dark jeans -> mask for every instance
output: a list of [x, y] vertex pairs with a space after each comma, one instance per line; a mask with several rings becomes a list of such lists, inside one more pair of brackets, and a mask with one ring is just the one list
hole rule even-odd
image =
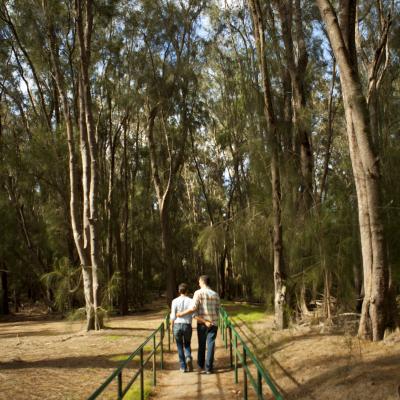
[[[203, 324], [197, 324], [198, 344], [198, 360], [197, 360], [199, 368], [204, 369], [204, 367], [206, 371], [212, 371], [213, 367], [215, 347], [215, 342], [217, 334], [218, 326], [213, 326], [208, 328]], [[206, 346], [207, 348], [207, 357], [206, 354]]]
[[175, 323], [173, 327], [173, 333], [176, 341], [178, 353], [180, 364], [180, 368], [186, 369], [186, 358], [192, 358], [191, 353], [191, 346], [192, 328], [191, 324], [179, 323]]

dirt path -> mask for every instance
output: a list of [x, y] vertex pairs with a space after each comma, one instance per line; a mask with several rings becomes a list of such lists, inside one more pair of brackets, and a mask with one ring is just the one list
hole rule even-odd
[[[56, 399], [71, 400], [87, 398], [120, 363], [122, 359], [132, 352], [161, 322], [166, 312], [162, 307], [158, 306], [144, 312], [125, 317], [116, 317], [106, 321], [107, 328], [99, 332], [83, 332], [84, 322], [55, 321], [33, 318], [29, 321], [13, 321], [0, 323], [0, 400], [39, 399]], [[115, 398], [115, 391], [111, 394], [106, 394], [105, 398]]]

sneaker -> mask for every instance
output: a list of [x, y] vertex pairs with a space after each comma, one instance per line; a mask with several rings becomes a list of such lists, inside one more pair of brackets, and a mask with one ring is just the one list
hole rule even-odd
[[188, 358], [187, 356], [186, 361], [187, 368], [186, 368], [188, 372], [192, 372], [193, 370], [193, 365], [192, 360], [189, 356]]
[[206, 369], [205, 374], [209, 375], [213, 373], [211, 370], [207, 370]]
[[184, 368], [180, 368], [180, 372], [183, 373], [187, 372], [186, 371], [186, 369]]

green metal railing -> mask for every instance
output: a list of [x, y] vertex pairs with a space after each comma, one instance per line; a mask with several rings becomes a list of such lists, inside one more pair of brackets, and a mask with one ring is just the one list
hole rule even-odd
[[[263, 381], [267, 384], [272, 394], [276, 400], [283, 400], [283, 398], [274, 384], [269, 374], [264, 369], [261, 363], [251, 351], [240, 336], [225, 310], [221, 307], [219, 315], [219, 327], [226, 351], [229, 347], [230, 365], [234, 370], [234, 375], [235, 383], [239, 383], [239, 361], [243, 370], [243, 399], [248, 400], [248, 382], [250, 382], [257, 395], [258, 399], [264, 399], [263, 392]], [[256, 375], [255, 377], [250, 369], [250, 362], [252, 362], [256, 369]]]
[[[152, 360], [152, 385], [156, 385], [156, 373], [157, 367], [156, 358], [157, 350], [160, 349], [160, 369], [163, 369], [163, 360], [165, 332], [167, 332], [168, 344], [168, 351], [170, 351], [171, 343], [171, 334], [168, 314], [163, 321], [129, 357], [96, 389], [87, 400], [94, 400], [104, 392], [112, 382], [117, 381], [116, 397], [118, 400], [122, 399], [137, 379], [140, 378], [140, 399], [144, 400], [144, 371], [147, 364]], [[260, 400], [264, 399], [263, 392], [263, 382], [267, 384], [272, 394], [276, 400], [283, 400], [283, 398], [274, 384], [270, 376], [264, 369], [262, 365], [246, 344], [237, 331], [233, 323], [229, 318], [225, 310], [221, 306], [218, 324], [226, 350], [229, 349], [230, 365], [234, 372], [234, 377], [235, 383], [239, 383], [239, 368], [242, 367], [243, 371], [243, 399], [248, 400], [248, 382], [250, 382]], [[136, 358], [134, 357], [139, 357], [139, 363], [133, 376], [123, 386], [123, 373], [127, 371], [129, 363]], [[152, 341], [152, 350], [145, 359], [145, 346]], [[256, 377], [250, 369], [251, 363], [255, 366], [256, 372]], [[129, 372], [133, 372], [131, 368]]]
[[[92, 393], [88, 400], [95, 400], [113, 381], [117, 380], [117, 394], [116, 399], [121, 400], [131, 387], [138, 377], [140, 378], [140, 399], [144, 400], [144, 369], [152, 358], [152, 383], [154, 387], [156, 384], [156, 370], [157, 370], [156, 355], [157, 351], [160, 347], [160, 369], [163, 369], [163, 363], [164, 343], [165, 331], [167, 331], [168, 343], [168, 351], [170, 351], [171, 341], [169, 319], [169, 313], [163, 321], [146, 339], [127, 359], [123, 361], [119, 367], [103, 382], [103, 384]], [[139, 364], [135, 373], [128, 381], [123, 388], [123, 372], [127, 370], [128, 365], [135, 357], [139, 357]], [[145, 349], [143, 348], [152, 340], [152, 351], [144, 358]], [[157, 341], [157, 336], [159, 340]]]

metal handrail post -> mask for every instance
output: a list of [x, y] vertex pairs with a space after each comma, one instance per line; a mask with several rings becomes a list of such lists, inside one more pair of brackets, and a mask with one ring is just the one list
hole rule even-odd
[[168, 330], [168, 351], [171, 351], [171, 338], [170, 325], [168, 320], [167, 332]]
[[156, 335], [154, 335], [153, 338], [153, 386], [156, 386]]
[[247, 364], [246, 355], [246, 350], [244, 346], [243, 347], [243, 366], [242, 364], [243, 372], [243, 399], [246, 400], [248, 399], [248, 391], [247, 372], [246, 368]]
[[144, 400], [144, 376], [143, 357], [143, 346], [140, 351], [140, 396], [141, 400]]
[[230, 362], [230, 366], [232, 369], [233, 365], [233, 361], [232, 346], [232, 330], [230, 325], [228, 326], [229, 334], [229, 348]]
[[258, 399], [261, 400], [263, 399], [262, 388], [262, 376], [260, 372], [261, 371], [257, 371], [257, 391]]
[[118, 375], [118, 398], [119, 400], [122, 399], [122, 371], [120, 371]]
[[163, 369], [163, 356], [164, 348], [163, 350], [164, 333], [164, 325], [162, 325], [161, 331], [160, 333], [161, 337], [160, 344], [161, 342], [160, 349], [160, 369]]
[[224, 315], [222, 322], [222, 329], [221, 327], [223, 341], [224, 345], [226, 342], [226, 338], [225, 333], [226, 333], [225, 329], [226, 325], [226, 318]]
[[235, 382], [237, 385], [238, 381], [238, 356], [237, 351], [238, 353], [237, 342], [237, 337], [238, 336], [234, 335], [234, 368]]
[[227, 351], [228, 347], [228, 339], [227, 335], [228, 327], [228, 322], [227, 318], [226, 318], [224, 326], [225, 334], [224, 333], [225, 339], [225, 348]]

